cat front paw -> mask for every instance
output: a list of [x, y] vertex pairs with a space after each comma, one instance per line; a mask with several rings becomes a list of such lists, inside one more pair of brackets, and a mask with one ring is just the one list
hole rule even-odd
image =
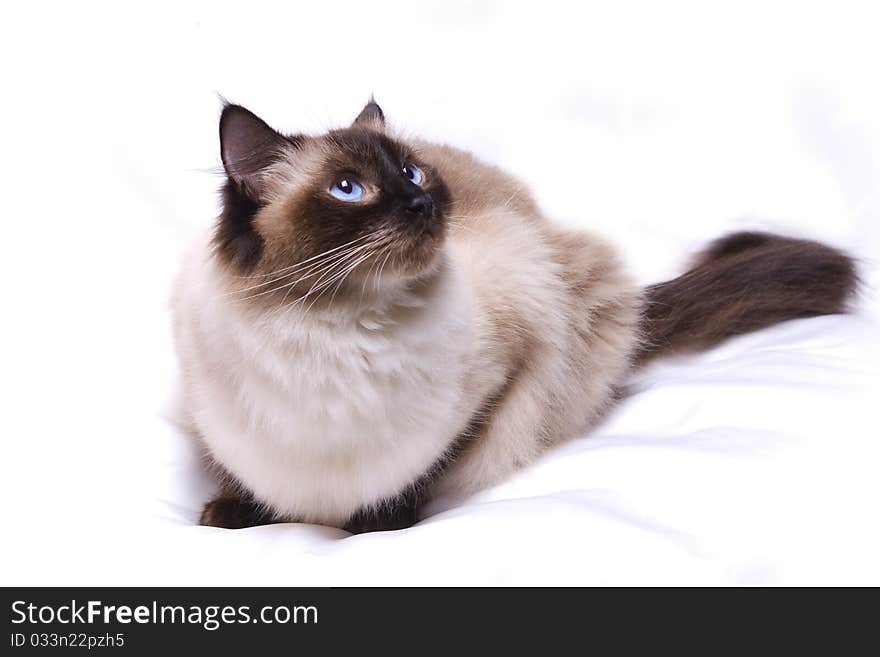
[[262, 507], [256, 503], [230, 497], [219, 497], [205, 504], [199, 521], [199, 525], [231, 529], [238, 529], [275, 523], [274, 517]]
[[382, 531], [392, 531], [412, 527], [418, 520], [418, 508], [402, 506], [394, 508], [378, 510], [362, 510], [351, 517], [342, 529], [354, 534]]

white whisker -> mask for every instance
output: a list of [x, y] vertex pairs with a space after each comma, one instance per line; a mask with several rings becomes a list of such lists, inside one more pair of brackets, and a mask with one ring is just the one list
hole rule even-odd
[[346, 274], [342, 277], [336, 285], [332, 294], [329, 301], [329, 304], [332, 305], [336, 295], [338, 292], [342, 284], [346, 279], [358, 266], [372, 255], [374, 255], [371, 253], [361, 257], [361, 258], [350, 267]]
[[[243, 297], [238, 300], [242, 301], [254, 298], [275, 292], [285, 288], [291, 288], [301, 281], [312, 276], [320, 275], [322, 276], [351, 257], [356, 253], [368, 247], [370, 244], [365, 244], [343, 253], [335, 254], [328, 259], [312, 265], [304, 272], [294, 272], [303, 274], [294, 281], [281, 284], [269, 289]], [[279, 280], [284, 279], [292, 274], [281, 277], [275, 281], [271, 281], [254, 287], [258, 288], [270, 283]], [[245, 289], [238, 292], [246, 291]]]
[[377, 295], [380, 289], [379, 286], [380, 286], [381, 276], [388, 261], [393, 251], [389, 250], [385, 257], [382, 264], [377, 273], [374, 283], [374, 288]]
[[250, 278], [267, 277], [275, 275], [300, 266], [311, 261], [359, 242], [372, 236], [369, 234], [365, 234], [348, 242], [308, 258], [295, 264], [264, 274], [259, 274], [247, 276], [240, 276], [236, 277], [246, 279]]
[[[351, 246], [344, 251], [332, 254], [328, 251], [318, 255], [323, 256], [319, 261], [310, 264], [303, 269], [306, 261], [297, 265], [287, 268], [289, 271], [273, 279], [256, 284], [251, 286], [226, 293], [226, 295], [232, 295], [263, 287], [284, 279], [291, 275], [307, 270], [312, 271], [333, 260], [351, 253], [360, 247], [355, 246]], [[308, 260], [314, 260], [316, 256]], [[277, 270], [276, 273], [283, 270]], [[337, 251], [335, 249], [330, 251]]]
[[[364, 261], [371, 256], [373, 251], [360, 255], [354, 263], [350, 262], [355, 256], [351, 255], [344, 261], [338, 261], [321, 275], [312, 285], [308, 291], [297, 299], [289, 303], [285, 306], [284, 303], [287, 293], [276, 311], [281, 312], [285, 307], [291, 307], [304, 300], [314, 293], [322, 293], [331, 285], [342, 277], [346, 276], [353, 271]], [[375, 246], [374, 242], [363, 246]], [[329, 275], [329, 277], [326, 281], [322, 280]]]

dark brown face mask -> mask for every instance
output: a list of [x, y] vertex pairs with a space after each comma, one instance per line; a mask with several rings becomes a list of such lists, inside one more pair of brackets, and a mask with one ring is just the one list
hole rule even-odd
[[[388, 257], [397, 273], [416, 275], [431, 264], [445, 235], [445, 212], [451, 197], [440, 175], [405, 144], [385, 135], [384, 115], [378, 105], [370, 101], [351, 126], [316, 137], [282, 135], [243, 107], [227, 104], [220, 119], [221, 153], [227, 179], [222, 191], [223, 207], [214, 239], [218, 255], [239, 273], [251, 273], [262, 266], [277, 268], [361, 240], [376, 238], [377, 256]], [[307, 156], [312, 164], [308, 178], [294, 189], [273, 188], [271, 170]], [[255, 220], [262, 209], [284, 198], [283, 211], [274, 213], [274, 221], [290, 221], [289, 230], [274, 230], [271, 237], [263, 233]], [[279, 262], [278, 254], [289, 254], [292, 262]], [[266, 243], [270, 240], [289, 239], [288, 245]], [[269, 250], [273, 253], [272, 263], [264, 261]]]

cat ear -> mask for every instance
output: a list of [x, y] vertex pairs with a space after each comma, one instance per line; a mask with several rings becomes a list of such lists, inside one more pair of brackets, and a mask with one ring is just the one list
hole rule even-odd
[[264, 121], [242, 106], [232, 104], [228, 104], [224, 107], [220, 120], [219, 129], [222, 161], [227, 175], [234, 181], [253, 199], [259, 199], [263, 192], [262, 172], [282, 154], [285, 146], [291, 143], [287, 138], [270, 127]]
[[355, 120], [353, 125], [358, 126], [369, 127], [380, 130], [384, 129], [385, 125], [385, 118], [382, 110], [372, 97], [365, 106]]

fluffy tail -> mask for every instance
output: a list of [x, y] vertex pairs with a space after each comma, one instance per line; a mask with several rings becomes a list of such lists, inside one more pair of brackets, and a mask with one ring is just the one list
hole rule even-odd
[[733, 336], [756, 330], [790, 319], [845, 312], [848, 301], [857, 288], [858, 278], [853, 260], [843, 252], [816, 242], [756, 232], [739, 232], [718, 239], [699, 255], [692, 269], [676, 279], [647, 288], [642, 323], [644, 342], [637, 358], [642, 363], [660, 355], [705, 349]]

